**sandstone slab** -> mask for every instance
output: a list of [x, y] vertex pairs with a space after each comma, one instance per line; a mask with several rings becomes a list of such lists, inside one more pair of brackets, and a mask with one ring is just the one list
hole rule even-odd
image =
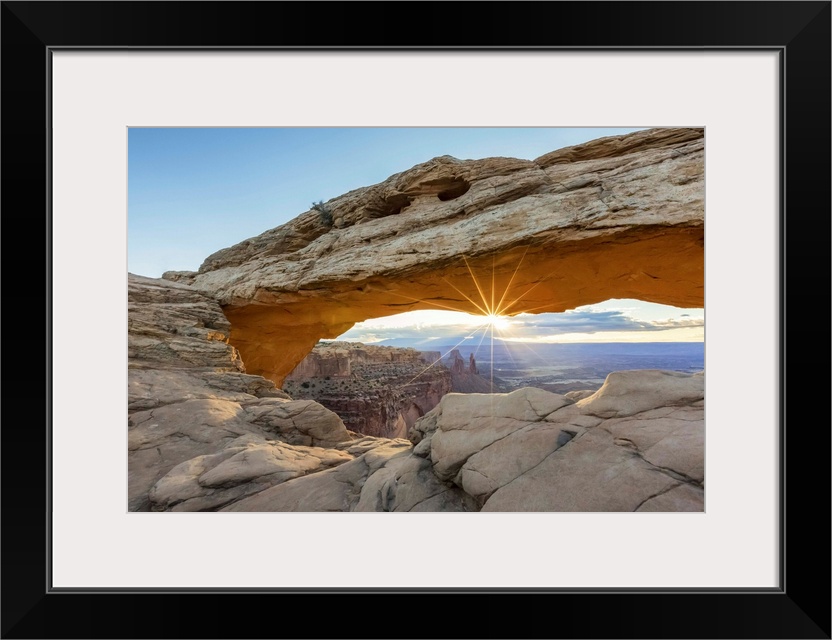
[[417, 511], [426, 509], [449, 511], [472, 511], [477, 509], [474, 500], [458, 488], [441, 483], [432, 472], [430, 463], [426, 460], [412, 455], [410, 442], [402, 440], [391, 440], [386, 444], [376, 447], [355, 459], [332, 469], [289, 481], [265, 490], [225, 507], [222, 511]]
[[704, 504], [704, 416], [702, 376], [650, 370], [612, 373], [598, 393], [575, 403], [565, 397], [538, 389], [521, 389], [512, 393], [487, 396], [450, 394], [410, 431], [416, 457], [430, 459], [437, 479], [460, 487], [485, 511], [632, 511], [639, 510], [702, 511]]
[[195, 457], [176, 466], [157, 482], [150, 491], [149, 498], [154, 510], [188, 511], [215, 510], [255, 493], [289, 480], [352, 460], [353, 456], [341, 451], [311, 447], [297, 447], [277, 441], [268, 441], [255, 436], [244, 436], [231, 442], [219, 453]]
[[630, 416], [653, 408], [691, 404], [704, 398], [704, 377], [700, 375], [691, 375], [673, 371], [651, 370], [612, 372], [598, 391], [577, 403], [583, 413], [594, 415], [605, 418]]
[[508, 394], [449, 394], [443, 398], [436, 428], [431, 439], [431, 457], [436, 475], [443, 480], [452, 480], [471, 456], [515, 432], [526, 428], [533, 422], [542, 420], [547, 416], [572, 402], [563, 397], [533, 388], [523, 388]]

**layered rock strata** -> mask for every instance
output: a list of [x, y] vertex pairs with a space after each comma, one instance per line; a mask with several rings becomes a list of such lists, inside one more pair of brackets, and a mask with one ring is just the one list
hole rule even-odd
[[[270, 439], [296, 445], [329, 446], [353, 439], [337, 415], [308, 400], [293, 401], [270, 380], [247, 374], [237, 351], [227, 342], [229, 325], [218, 304], [205, 294], [180, 283], [131, 275], [128, 279], [128, 509], [147, 510], [155, 506], [149, 495], [150, 489], [164, 476], [178, 465], [197, 456], [212, 456], [234, 443], [232, 448]], [[201, 502], [190, 502], [189, 508], [207, 504], [213, 507], [227, 503], [233, 496], [213, 487], [211, 496], [201, 496]], [[165, 498], [166, 507], [175, 507], [179, 502]]]

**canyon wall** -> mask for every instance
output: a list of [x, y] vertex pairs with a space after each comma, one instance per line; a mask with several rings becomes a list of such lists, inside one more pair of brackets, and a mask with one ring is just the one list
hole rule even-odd
[[300, 399], [312, 399], [338, 414], [348, 429], [361, 434], [391, 438], [406, 437], [408, 431], [420, 417], [434, 408], [445, 394], [451, 391], [451, 373], [439, 361], [439, 352], [420, 352], [416, 350], [347, 342], [319, 343], [284, 380], [283, 389], [293, 397]]

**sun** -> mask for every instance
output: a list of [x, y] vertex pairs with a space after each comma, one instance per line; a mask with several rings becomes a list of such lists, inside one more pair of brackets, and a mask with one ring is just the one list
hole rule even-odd
[[510, 322], [508, 317], [500, 315], [493, 313], [486, 315], [487, 324], [495, 329], [501, 330], [508, 328]]

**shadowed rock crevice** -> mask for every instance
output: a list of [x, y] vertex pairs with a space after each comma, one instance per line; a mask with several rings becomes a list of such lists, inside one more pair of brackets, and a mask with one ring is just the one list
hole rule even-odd
[[393, 194], [379, 201], [368, 204], [365, 208], [365, 215], [370, 219], [396, 215], [400, 213], [411, 204], [412, 200], [410, 197], [404, 194]]
[[470, 188], [470, 184], [465, 180], [461, 178], [453, 178], [444, 183], [440, 183], [441, 190], [437, 195], [438, 199], [443, 202], [453, 200], [467, 193]]

